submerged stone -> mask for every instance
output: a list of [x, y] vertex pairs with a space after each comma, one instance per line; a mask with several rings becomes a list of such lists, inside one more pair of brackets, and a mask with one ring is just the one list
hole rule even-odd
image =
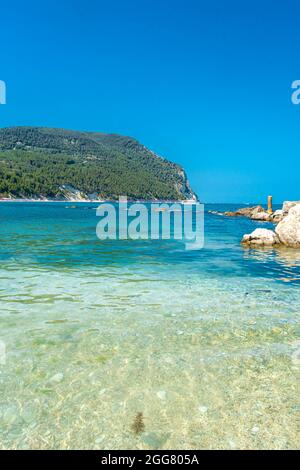
[[157, 435], [154, 433], [149, 433], [143, 435], [142, 439], [145, 444], [154, 449], [161, 449], [165, 443], [166, 443], [169, 438], [170, 434]]
[[198, 408], [200, 412], [204, 414], [207, 413], [208, 409], [208, 407], [204, 406], [199, 406], [199, 408]]
[[163, 391], [158, 391], [157, 394], [156, 394], [159, 399], [164, 400], [166, 399], [166, 391], [161, 390]]
[[56, 374], [50, 378], [50, 382], [54, 383], [58, 383], [62, 381], [64, 377], [63, 373], [58, 373]]
[[17, 419], [18, 421], [19, 415], [18, 409], [15, 405], [8, 407], [7, 409], [3, 411], [2, 416], [2, 421], [7, 425], [11, 425], [16, 422]]
[[257, 434], [259, 432], [260, 428], [258, 426], [254, 426], [251, 430], [251, 431], [253, 434]]

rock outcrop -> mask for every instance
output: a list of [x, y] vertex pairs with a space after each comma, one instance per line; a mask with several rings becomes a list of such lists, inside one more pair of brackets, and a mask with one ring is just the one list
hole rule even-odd
[[251, 214], [250, 217], [252, 220], [263, 221], [270, 221], [270, 215], [268, 212], [264, 211], [264, 209], [259, 206], [257, 207], [259, 208], [254, 209]]
[[253, 220], [265, 222], [271, 222], [276, 224], [280, 222], [288, 213], [291, 208], [300, 203], [296, 202], [285, 202], [282, 209], [276, 211], [271, 213], [267, 212], [261, 205], [251, 207], [241, 208], [236, 211], [232, 212], [228, 211], [223, 213], [216, 213], [216, 214], [225, 216], [230, 217], [245, 217], [249, 218]]
[[[289, 202], [283, 204], [283, 209], [272, 214], [273, 220], [276, 224], [277, 220], [279, 222], [275, 230], [259, 229], [254, 230], [251, 234], [243, 235], [242, 243], [249, 246], [272, 246], [281, 245], [294, 248], [300, 248], [300, 202]], [[258, 216], [263, 216], [262, 212], [258, 210]]]
[[232, 212], [231, 211], [225, 212], [224, 213], [225, 216], [232, 217], [237, 217], [239, 216], [248, 217], [250, 218], [253, 214], [257, 214], [264, 211], [263, 207], [259, 206], [255, 206], [253, 207], [249, 207], [241, 208], [236, 211]]
[[296, 248], [300, 248], [300, 202], [292, 206], [291, 206], [287, 214], [280, 223], [276, 227], [275, 231], [280, 240], [283, 245]]
[[281, 209], [279, 210], [277, 210], [271, 214], [270, 215], [270, 221], [277, 224], [278, 223], [282, 220], [284, 216], [283, 215], [283, 210]]
[[255, 246], [272, 246], [280, 244], [280, 241], [276, 233], [271, 230], [260, 228], [254, 230], [251, 234], [247, 234], [243, 236], [242, 242], [243, 244]]
[[228, 211], [220, 215], [224, 215], [228, 217], [247, 217], [253, 219], [251, 220], [264, 221], [272, 221], [272, 214], [269, 213], [265, 211], [265, 210], [262, 206], [259, 205], [257, 206], [243, 208], [241, 208], [236, 211], [232, 212]]
[[300, 204], [300, 201], [286, 201], [283, 203], [282, 214], [283, 212], [283, 217], [287, 216], [291, 208], [299, 204]]

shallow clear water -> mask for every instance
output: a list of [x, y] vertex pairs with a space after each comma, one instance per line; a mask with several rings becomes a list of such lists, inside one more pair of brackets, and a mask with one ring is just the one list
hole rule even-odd
[[[300, 252], [296, 250], [250, 250], [239, 246], [241, 237], [255, 228], [269, 225], [240, 218], [229, 219], [207, 213], [205, 219], [205, 248], [198, 251], [185, 251], [183, 243], [176, 241], [99, 241], [95, 236], [96, 214], [93, 204], [1, 203], [0, 208], [0, 340], [6, 345], [6, 361], [0, 364], [0, 448], [186, 449], [205, 448], [299, 448], [299, 360]], [[144, 430], [136, 434], [132, 427], [137, 413], [143, 413]], [[234, 206], [206, 206], [207, 210], [232, 210]]]

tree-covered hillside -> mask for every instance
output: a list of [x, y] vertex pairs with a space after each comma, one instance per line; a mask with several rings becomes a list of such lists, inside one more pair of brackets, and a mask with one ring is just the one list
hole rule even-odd
[[178, 165], [159, 157], [132, 138], [118, 135], [89, 132], [79, 132], [56, 129], [25, 127], [0, 129], [0, 198], [8, 197], [21, 198], [38, 198], [43, 197], [57, 199], [67, 198], [74, 189], [80, 197], [96, 199], [116, 199], [120, 195], [126, 195], [131, 199], [161, 199], [174, 200], [191, 198], [195, 195], [190, 188], [183, 169]]

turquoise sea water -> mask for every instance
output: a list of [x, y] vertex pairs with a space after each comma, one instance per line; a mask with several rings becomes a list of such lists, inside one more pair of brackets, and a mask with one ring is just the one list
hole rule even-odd
[[[299, 366], [300, 252], [296, 250], [256, 250], [243, 248], [240, 243], [243, 234], [272, 224], [254, 222], [243, 218], [225, 218], [205, 212], [205, 245], [202, 250], [186, 251], [181, 241], [98, 240], [95, 233], [97, 221], [94, 203], [0, 203], [0, 340], [7, 353], [0, 361], [0, 448], [185, 449], [210, 448], [299, 448]], [[234, 210], [235, 206], [207, 205], [206, 210]], [[138, 433], [134, 424], [138, 413], [142, 413], [144, 426]]]

